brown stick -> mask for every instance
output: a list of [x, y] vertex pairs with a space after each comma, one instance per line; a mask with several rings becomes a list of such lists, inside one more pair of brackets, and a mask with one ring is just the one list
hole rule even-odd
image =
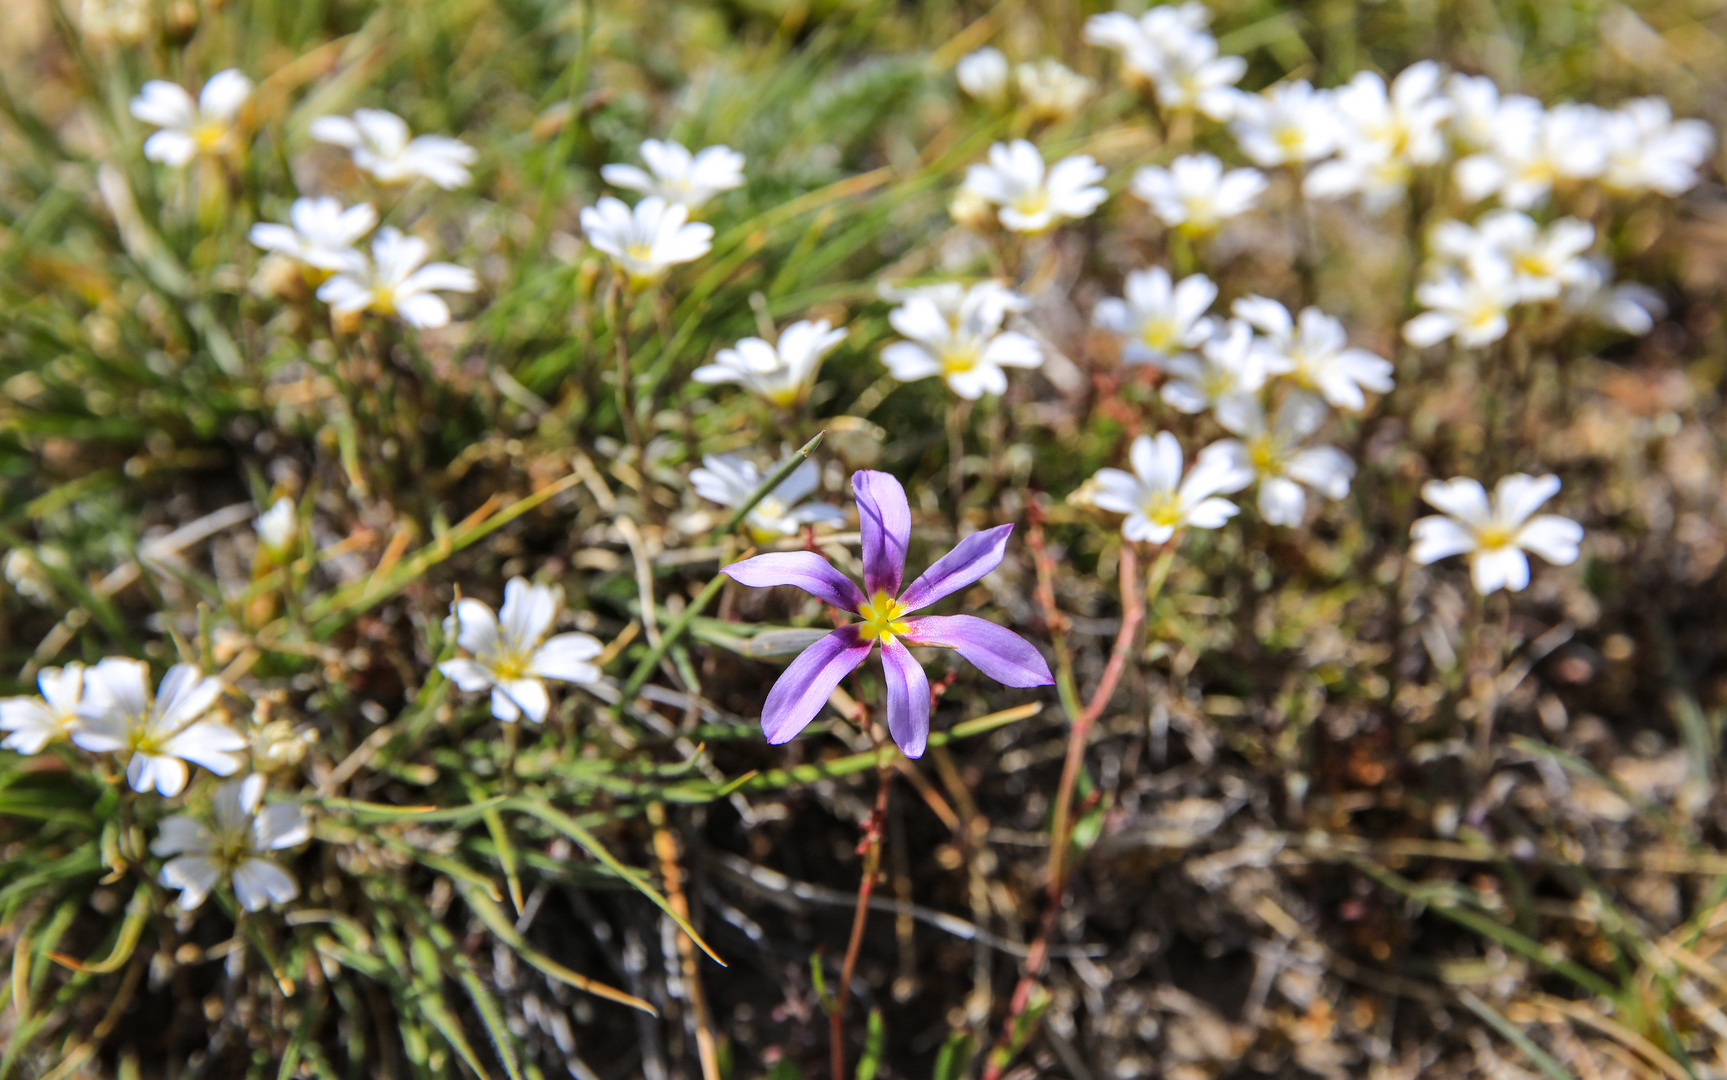
[[[678, 933], [676, 939], [684, 982], [692, 1015], [699, 1061], [704, 1080], [720, 1080], [721, 1073], [716, 1044], [694, 944], [686, 934]], [[683, 887], [683, 877], [676, 838], [667, 825], [664, 803], [652, 802], [648, 804], [648, 816], [654, 831], [653, 837], [655, 849], [660, 862], [667, 900], [680, 917], [693, 925], [687, 897]]]
[[[858, 892], [853, 924], [829, 1021], [832, 1080], [842, 1080], [845, 1068], [844, 1021], [850, 986], [858, 961], [872, 893], [880, 865], [882, 832], [885, 822], [893, 771], [878, 745], [878, 788], [876, 800], [857, 849], [864, 859], [864, 869]], [[874, 725], [869, 728], [874, 739]]]

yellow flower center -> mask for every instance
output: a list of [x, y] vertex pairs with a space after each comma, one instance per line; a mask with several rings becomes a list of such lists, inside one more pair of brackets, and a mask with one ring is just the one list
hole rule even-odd
[[626, 257], [635, 262], [646, 265], [650, 265], [654, 262], [653, 253], [653, 245], [648, 242], [637, 242], [626, 247]]
[[379, 285], [374, 290], [372, 308], [380, 314], [390, 316], [396, 314], [396, 302], [393, 288], [387, 285]]
[[974, 343], [965, 342], [948, 346], [941, 351], [939, 358], [945, 376], [968, 372], [976, 367], [981, 356], [981, 349]]
[[1280, 475], [1283, 471], [1283, 459], [1279, 448], [1268, 435], [1262, 435], [1250, 441], [1247, 448], [1251, 462], [1256, 471], [1263, 475]]
[[1488, 523], [1476, 528], [1473, 534], [1479, 549], [1484, 550], [1496, 550], [1511, 546], [1517, 535], [1516, 530], [1500, 524]]
[[1167, 527], [1176, 527], [1181, 524], [1180, 503], [1174, 492], [1162, 492], [1148, 496], [1141, 506], [1141, 513], [1154, 524]]
[[1142, 341], [1148, 348], [1161, 352], [1170, 351], [1176, 343], [1177, 329], [1175, 321], [1167, 317], [1160, 317], [1147, 320], [1141, 330]]
[[1014, 200], [1013, 207], [1017, 212], [1027, 217], [1033, 217], [1044, 212], [1048, 208], [1049, 198], [1048, 192], [1040, 188], [1024, 193]]
[[1517, 255], [1513, 260], [1513, 266], [1519, 272], [1532, 277], [1546, 277], [1551, 273], [1551, 269], [1545, 258], [1539, 252], [1525, 252]]
[[494, 678], [500, 681], [509, 681], [522, 678], [527, 674], [530, 663], [530, 657], [518, 652], [510, 652], [497, 655], [489, 662]]
[[1304, 140], [1304, 132], [1298, 127], [1291, 125], [1279, 129], [1275, 137], [1276, 144], [1287, 153], [1293, 153], [1302, 147]]
[[860, 637], [867, 642], [879, 639], [884, 647], [892, 643], [895, 637], [909, 633], [909, 624], [900, 618], [904, 611], [903, 604], [888, 596], [885, 591], [879, 590], [859, 608], [858, 614], [865, 620], [860, 626]]
[[227, 127], [223, 124], [211, 121], [207, 121], [198, 125], [192, 132], [192, 138], [199, 150], [206, 153], [214, 151], [223, 141], [227, 134]]

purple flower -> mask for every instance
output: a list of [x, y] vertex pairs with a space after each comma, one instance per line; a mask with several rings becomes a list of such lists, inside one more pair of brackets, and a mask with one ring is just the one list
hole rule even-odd
[[1048, 665], [1036, 648], [1014, 632], [970, 615], [907, 617], [913, 612], [980, 580], [1001, 562], [1011, 523], [969, 535], [901, 593], [912, 519], [904, 489], [890, 474], [865, 470], [853, 474], [852, 482], [860, 516], [865, 591], [818, 554], [806, 551], [763, 554], [723, 568], [735, 581], [755, 588], [789, 584], [861, 617], [863, 622], [838, 628], [810, 646], [793, 661], [768, 693], [762, 712], [763, 733], [772, 745], [790, 741], [817, 715], [838, 683], [861, 664], [879, 640], [887, 689], [886, 720], [893, 739], [908, 757], [920, 757], [927, 746], [931, 701], [928, 679], [907, 645], [952, 647], [987, 675], [1010, 687], [1036, 687], [1054, 683]]

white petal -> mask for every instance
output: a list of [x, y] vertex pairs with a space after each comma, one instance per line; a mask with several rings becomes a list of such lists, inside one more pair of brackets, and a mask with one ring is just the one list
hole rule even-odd
[[1559, 477], [1551, 474], [1535, 477], [1520, 472], [1503, 477], [1496, 486], [1494, 494], [1494, 515], [1497, 520], [1509, 526], [1521, 524], [1561, 488]]
[[1426, 482], [1421, 489], [1422, 498], [1431, 505], [1445, 513], [1469, 525], [1479, 525], [1487, 521], [1491, 515], [1487, 494], [1480, 483], [1470, 478], [1460, 477], [1448, 481], [1434, 480]]
[[198, 908], [218, 882], [220, 873], [219, 868], [213, 860], [202, 856], [181, 856], [166, 863], [161, 870], [159, 879], [164, 886], [180, 890], [178, 905], [183, 911], [191, 911]]
[[234, 118], [250, 95], [253, 82], [237, 69], [227, 69], [211, 77], [201, 91], [198, 107], [205, 119], [227, 122]]
[[232, 729], [220, 723], [204, 721], [192, 725], [174, 736], [165, 743], [164, 750], [184, 760], [200, 765], [219, 776], [227, 776], [237, 770], [242, 760], [239, 753], [246, 749], [246, 740]]
[[504, 603], [500, 611], [500, 635], [505, 645], [525, 649], [538, 643], [547, 633], [556, 617], [558, 605], [556, 594], [550, 587], [528, 582], [525, 578], [517, 577], [506, 583]]
[[458, 658], [445, 661], [438, 665], [438, 670], [465, 692], [475, 692], [489, 688], [493, 685], [494, 680], [490, 670], [474, 660]]
[[190, 136], [175, 130], [161, 130], [152, 135], [144, 142], [143, 151], [147, 159], [178, 168], [187, 165], [197, 153], [197, 145]]
[[1482, 595], [1487, 595], [1502, 587], [1514, 592], [1520, 591], [1527, 586], [1529, 579], [1529, 565], [1522, 551], [1513, 546], [1477, 552], [1472, 559], [1471, 566], [1472, 580], [1477, 591]]
[[1302, 487], [1294, 481], [1284, 477], [1268, 477], [1261, 480], [1258, 502], [1261, 515], [1268, 524], [1295, 527], [1301, 525], [1305, 514], [1306, 498]]
[[530, 668], [530, 674], [543, 678], [552, 678], [570, 682], [591, 684], [599, 680], [600, 670], [589, 662], [604, 651], [603, 645], [592, 636], [584, 633], [574, 632], [556, 635], [545, 642], [535, 653]]
[[275, 850], [296, 846], [311, 839], [310, 825], [301, 807], [291, 803], [274, 803], [262, 808], [253, 825], [253, 843], [256, 850]]
[[1553, 565], [1570, 565], [1578, 558], [1584, 530], [1578, 523], [1566, 518], [1551, 514], [1535, 516], [1518, 532], [1517, 545], [1540, 556]]
[[538, 679], [530, 678], [509, 680], [494, 689], [494, 704], [499, 693], [505, 694], [527, 719], [537, 722], [543, 721], [549, 710], [549, 695], [543, 684]]
[[236, 899], [247, 912], [257, 912], [274, 903], [279, 905], [287, 903], [299, 896], [297, 884], [291, 875], [275, 864], [263, 859], [253, 858], [245, 860], [234, 872], [233, 883]]
[[1435, 515], [1418, 519], [1411, 527], [1413, 545], [1410, 553], [1413, 561], [1421, 565], [1427, 565], [1447, 557], [1472, 551], [1476, 546], [1476, 540], [1471, 532], [1451, 518], [1439, 515]]
[[[491, 608], [481, 601], [471, 598], [463, 598], [454, 605], [453, 617], [456, 621], [457, 642], [460, 647], [478, 656], [489, 655], [498, 648], [499, 630], [498, 622]], [[446, 621], [446, 634], [450, 630]]]

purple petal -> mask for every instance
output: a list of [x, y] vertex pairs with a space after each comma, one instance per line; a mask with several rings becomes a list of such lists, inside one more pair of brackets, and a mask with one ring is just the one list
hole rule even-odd
[[924, 616], [906, 620], [910, 631], [899, 636], [910, 644], [952, 647], [986, 675], [1008, 686], [1026, 688], [1053, 684], [1054, 680], [1046, 661], [1035, 647], [1015, 632], [975, 616], [958, 615], [954, 616]]
[[871, 594], [884, 590], [890, 597], [897, 595], [902, 580], [911, 524], [909, 506], [903, 487], [893, 476], [880, 471], [862, 470], [853, 473], [852, 482], [859, 511], [865, 588]]
[[807, 551], [765, 553], [721, 569], [740, 584], [753, 587], [791, 585], [836, 606], [855, 612], [866, 600], [856, 585], [819, 554]]
[[998, 566], [1003, 557], [1007, 540], [1014, 526], [1008, 524], [975, 533], [962, 540], [948, 553], [932, 565], [906, 591], [900, 599], [906, 611], [920, 609], [979, 580]]
[[891, 639], [883, 645], [882, 658], [887, 693], [886, 720], [890, 735], [908, 758], [920, 758], [926, 749], [930, 726], [931, 694], [928, 679], [923, 669], [904, 644]]
[[785, 670], [770, 691], [764, 704], [761, 720], [764, 734], [770, 744], [781, 744], [796, 736], [819, 712], [841, 680], [860, 665], [872, 648], [872, 643], [861, 641], [857, 625], [849, 625], [831, 632], [803, 651]]

